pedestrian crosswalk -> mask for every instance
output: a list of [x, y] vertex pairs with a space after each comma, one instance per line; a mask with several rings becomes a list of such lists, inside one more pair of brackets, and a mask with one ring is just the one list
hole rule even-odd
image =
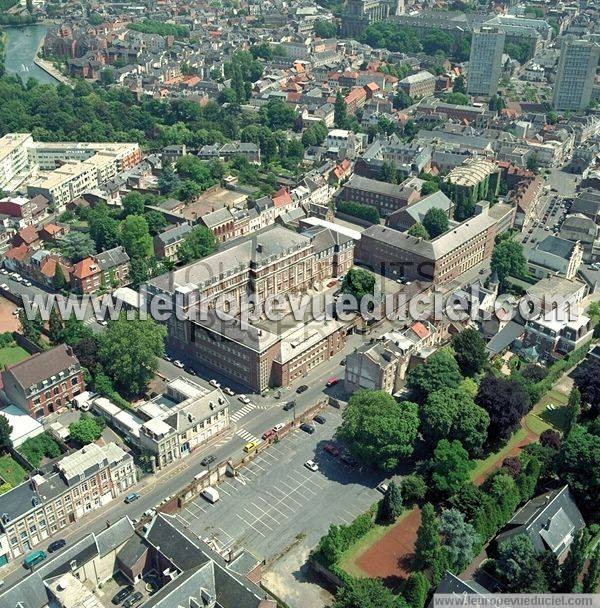
[[260, 442], [258, 441], [260, 441], [257, 437], [250, 433], [250, 432], [243, 429], [238, 429], [235, 434], [246, 441]]
[[83, 321], [83, 323], [85, 326], [89, 326], [90, 325], [96, 321], [95, 317], [89, 317]]
[[230, 420], [235, 423], [245, 416], [250, 412], [255, 409], [256, 409], [256, 405], [251, 403], [243, 406], [240, 410], [230, 415]]

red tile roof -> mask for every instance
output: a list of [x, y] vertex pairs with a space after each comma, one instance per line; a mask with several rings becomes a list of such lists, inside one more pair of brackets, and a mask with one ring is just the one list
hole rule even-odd
[[289, 193], [283, 186], [279, 191], [275, 193], [272, 197], [273, 202], [275, 207], [279, 207], [287, 205], [291, 203], [292, 201], [291, 195]]
[[411, 329], [419, 338], [424, 339], [429, 336], [430, 333], [423, 323], [419, 322], [415, 322], [411, 327]]
[[97, 263], [94, 259], [90, 258], [86, 258], [78, 262], [73, 266], [72, 276], [78, 279], [84, 279], [94, 275], [98, 273], [100, 269]]
[[31, 225], [29, 225], [19, 231], [17, 234], [21, 239], [24, 243], [31, 244], [39, 240], [39, 236], [37, 231], [35, 227]]
[[22, 261], [27, 258], [30, 252], [29, 247], [24, 243], [17, 247], [14, 247], [6, 252], [4, 255], [5, 258], [13, 259], [18, 261]]

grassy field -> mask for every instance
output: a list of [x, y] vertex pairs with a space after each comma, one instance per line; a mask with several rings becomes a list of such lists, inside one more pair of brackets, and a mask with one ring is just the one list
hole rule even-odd
[[19, 362], [29, 357], [29, 353], [21, 347], [14, 345], [16, 346], [11, 346], [0, 348], [0, 368], [2, 368], [6, 365], [11, 365]]
[[0, 457], [0, 476], [13, 487], [20, 484], [22, 482], [27, 478], [27, 471], [13, 459], [8, 453]]

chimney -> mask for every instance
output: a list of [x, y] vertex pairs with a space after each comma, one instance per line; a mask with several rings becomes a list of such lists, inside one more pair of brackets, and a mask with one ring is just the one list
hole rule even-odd
[[256, 251], [260, 253], [261, 252], [263, 251], [263, 245], [261, 243], [257, 243], [256, 247]]

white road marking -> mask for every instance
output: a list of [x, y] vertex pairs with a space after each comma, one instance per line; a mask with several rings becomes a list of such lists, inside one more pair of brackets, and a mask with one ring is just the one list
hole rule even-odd
[[255, 528], [252, 524], [248, 522], [242, 517], [237, 513], [236, 512], [236, 516], [241, 520], [248, 526], [253, 529], [253, 530], [259, 534], [264, 538], [265, 536], [261, 531]]

